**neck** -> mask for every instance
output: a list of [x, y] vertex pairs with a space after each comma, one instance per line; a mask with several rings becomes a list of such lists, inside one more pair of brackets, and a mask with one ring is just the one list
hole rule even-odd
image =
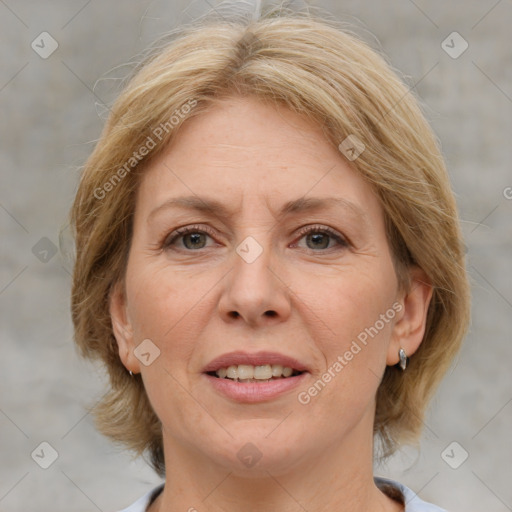
[[164, 490], [150, 508], [150, 512], [200, 511], [206, 509], [211, 512], [278, 510], [282, 512], [295, 512], [300, 508], [309, 512], [318, 512], [335, 509], [339, 512], [361, 512], [369, 510], [376, 512], [403, 512], [403, 507], [383, 494], [376, 486], [373, 479], [373, 434], [371, 429], [362, 430], [355, 428], [337, 447], [332, 446], [322, 452], [304, 455], [300, 460], [294, 462], [287, 471], [275, 471], [270, 467], [249, 474], [240, 474], [236, 468], [223, 466], [202, 455], [164, 435], [164, 448], [167, 472]]

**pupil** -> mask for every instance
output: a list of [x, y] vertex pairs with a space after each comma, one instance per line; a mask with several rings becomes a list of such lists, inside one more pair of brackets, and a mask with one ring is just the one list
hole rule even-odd
[[322, 241], [322, 238], [324, 238], [324, 243], [327, 239], [327, 244], [322, 244], [321, 247], [324, 248], [328, 246], [328, 238], [325, 234], [319, 233], [317, 234], [311, 235], [311, 238], [314, 243], [314, 245], [315, 243], [317, 248], [318, 247], [320, 246], [316, 243], [320, 241]]
[[191, 234], [188, 234], [187, 236], [191, 242], [190, 246], [191, 245], [194, 246], [197, 246], [200, 241], [200, 237], [203, 236], [199, 233], [195, 233]]

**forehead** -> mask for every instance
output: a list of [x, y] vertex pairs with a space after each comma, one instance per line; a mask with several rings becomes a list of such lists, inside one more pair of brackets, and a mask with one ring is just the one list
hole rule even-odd
[[147, 216], [150, 209], [174, 196], [208, 196], [222, 203], [234, 212], [240, 212], [243, 204], [263, 203], [272, 210], [279, 210], [283, 205], [299, 198], [335, 196], [360, 206], [367, 214], [381, 216], [382, 212], [378, 201], [371, 188], [347, 162], [336, 147], [329, 143], [320, 126], [282, 106], [268, 104], [251, 97], [243, 98], [235, 97], [222, 100], [210, 110], [188, 120], [182, 125], [172, 142], [146, 169], [138, 193], [137, 203]]

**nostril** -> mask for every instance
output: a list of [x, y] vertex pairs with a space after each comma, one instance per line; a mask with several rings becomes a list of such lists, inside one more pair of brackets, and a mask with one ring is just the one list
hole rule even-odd
[[274, 317], [278, 314], [274, 311], [269, 311], [265, 312], [266, 317], [267, 316]]

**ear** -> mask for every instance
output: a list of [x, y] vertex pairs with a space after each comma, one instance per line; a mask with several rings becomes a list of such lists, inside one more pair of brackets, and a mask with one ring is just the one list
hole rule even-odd
[[420, 267], [412, 267], [410, 270], [410, 283], [409, 290], [403, 293], [402, 300], [399, 301], [403, 307], [397, 316], [393, 329], [392, 337], [388, 350], [386, 362], [387, 365], [396, 365], [399, 361], [399, 349], [403, 347], [408, 357], [416, 352], [422, 342], [425, 331], [427, 314], [433, 291], [433, 287], [425, 272]]
[[127, 310], [126, 297], [123, 283], [117, 282], [112, 289], [109, 298], [109, 310], [112, 322], [113, 332], [117, 342], [120, 359], [126, 368], [134, 373], [140, 373], [140, 363], [134, 354], [135, 344], [133, 330]]

